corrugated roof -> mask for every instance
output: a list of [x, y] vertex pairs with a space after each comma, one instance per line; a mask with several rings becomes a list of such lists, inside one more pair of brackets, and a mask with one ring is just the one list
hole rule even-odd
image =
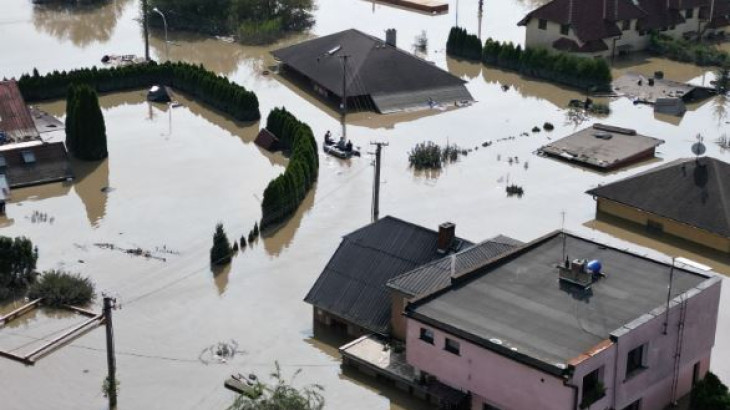
[[347, 75], [346, 88], [348, 97], [375, 95], [392, 95], [450, 88], [463, 88], [461, 99], [474, 101], [464, 86], [464, 81], [420, 58], [395, 47], [386, 45], [384, 41], [354, 29], [350, 29], [273, 51], [272, 55], [301, 74], [309, 78], [339, 97], [343, 96], [343, 58], [347, 55]]
[[[387, 334], [390, 320], [390, 294], [386, 284], [392, 278], [445, 255], [437, 253], [437, 232], [393, 217], [387, 216], [374, 223], [357, 230], [345, 236], [334, 254], [305, 298], [306, 302], [376, 333]], [[457, 238], [458, 247], [471, 246], [471, 242]]]
[[0, 130], [16, 142], [39, 138], [39, 134], [29, 110], [15, 81], [11, 80], [7, 81], [0, 81]]
[[471, 95], [463, 85], [453, 86], [454, 87], [434, 88], [420, 91], [392, 93], [374, 94], [371, 97], [378, 111], [382, 114], [400, 111], [432, 108], [437, 105], [444, 106], [453, 105], [458, 102], [470, 102], [474, 100]]
[[588, 194], [624, 204], [651, 213], [727, 237], [730, 237], [730, 170], [730, 164], [711, 157], [703, 157], [698, 159], [692, 158], [679, 159], [628, 178], [623, 179], [588, 191]]
[[[406, 311], [409, 316], [503, 355], [553, 374], [562, 374], [570, 361], [603, 342], [624, 325], [665, 304], [670, 267], [666, 264], [569, 234], [565, 234], [565, 247], [570, 258], [596, 259], [601, 262], [606, 276], [594, 282], [590, 292], [559, 282], [557, 265], [563, 260], [563, 234], [556, 232], [509, 253], [486, 266], [465, 274], [455, 280], [452, 285], [410, 305]], [[672, 291], [673, 298], [707, 281], [718, 281], [711, 274], [703, 275], [675, 267]]]
[[449, 285], [452, 275], [458, 275], [477, 268], [499, 256], [521, 245], [519, 241], [503, 236], [499, 236], [472, 246], [450, 256], [417, 268], [392, 279], [388, 282], [388, 286], [410, 296], [416, 296], [431, 292]]

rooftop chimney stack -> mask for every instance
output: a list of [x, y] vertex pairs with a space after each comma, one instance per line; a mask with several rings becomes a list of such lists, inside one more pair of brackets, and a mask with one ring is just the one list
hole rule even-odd
[[396, 43], [397, 41], [397, 32], [395, 28], [391, 28], [386, 30], [386, 44], [393, 47], [397, 47]]
[[452, 246], [455, 238], [455, 224], [450, 222], [446, 222], [439, 225], [438, 240], [438, 246], [437, 251], [442, 254], [447, 253]]

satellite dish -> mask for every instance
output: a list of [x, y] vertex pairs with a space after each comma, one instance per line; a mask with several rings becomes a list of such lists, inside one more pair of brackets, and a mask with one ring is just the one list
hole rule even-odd
[[698, 143], [694, 143], [691, 147], [691, 150], [694, 155], [698, 157], [703, 155], [706, 151], [706, 146], [701, 142], [696, 142]]

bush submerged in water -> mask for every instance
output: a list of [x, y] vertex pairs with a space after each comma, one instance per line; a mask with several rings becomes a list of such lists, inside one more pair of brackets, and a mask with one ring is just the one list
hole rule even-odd
[[28, 297], [31, 299], [37, 299], [42, 298], [45, 305], [53, 307], [60, 307], [66, 305], [85, 305], [91, 302], [95, 297], [95, 292], [94, 285], [90, 279], [83, 277], [78, 274], [72, 274], [64, 271], [56, 270], [52, 270], [43, 273], [40, 277], [37, 282], [30, 287]]
[[417, 169], [440, 169], [444, 163], [448, 163], [457, 161], [460, 155], [467, 155], [467, 151], [453, 144], [442, 147], [430, 141], [429, 142], [419, 143], [413, 148], [409, 154], [409, 161], [411, 166]]

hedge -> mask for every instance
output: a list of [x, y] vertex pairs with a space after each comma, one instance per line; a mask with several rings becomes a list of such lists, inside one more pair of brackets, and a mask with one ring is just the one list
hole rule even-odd
[[514, 71], [530, 76], [591, 91], [610, 91], [612, 78], [610, 68], [604, 59], [594, 59], [576, 56], [565, 53], [558, 53], [539, 48], [528, 48], [524, 49], [519, 45], [515, 46], [512, 42], [501, 42], [488, 38], [482, 47], [476, 35], [468, 34], [464, 28], [455, 27], [451, 30], [447, 44], [447, 54], [474, 61], [480, 61], [484, 64]]
[[182, 62], [166, 62], [161, 64], [150, 62], [146, 64], [140, 64], [110, 68], [100, 68], [94, 67], [61, 72], [55, 71], [42, 76], [35, 69], [32, 75], [24, 74], [18, 81], [18, 85], [26, 101], [31, 102], [65, 97], [71, 84], [80, 83], [88, 84], [101, 93], [122, 91], [158, 85], [166, 85], [188, 94], [204, 103], [229, 115], [240, 121], [255, 121], [260, 119], [259, 103], [256, 94], [222, 76], [206, 70], [202, 65], [195, 65]]
[[306, 124], [300, 121], [284, 108], [276, 108], [268, 115], [266, 128], [279, 138], [281, 148], [291, 153], [289, 162], [284, 173], [270, 181], [263, 193], [261, 229], [284, 220], [293, 214], [299, 206], [309, 190], [318, 179], [319, 161], [317, 153], [317, 145], [311, 128]]
[[649, 52], [653, 54], [668, 58], [672, 60], [683, 62], [690, 62], [700, 66], [724, 66], [730, 64], [730, 54], [710, 45], [690, 41], [682, 39], [676, 39], [664, 34], [658, 33], [652, 33], [650, 39]]

